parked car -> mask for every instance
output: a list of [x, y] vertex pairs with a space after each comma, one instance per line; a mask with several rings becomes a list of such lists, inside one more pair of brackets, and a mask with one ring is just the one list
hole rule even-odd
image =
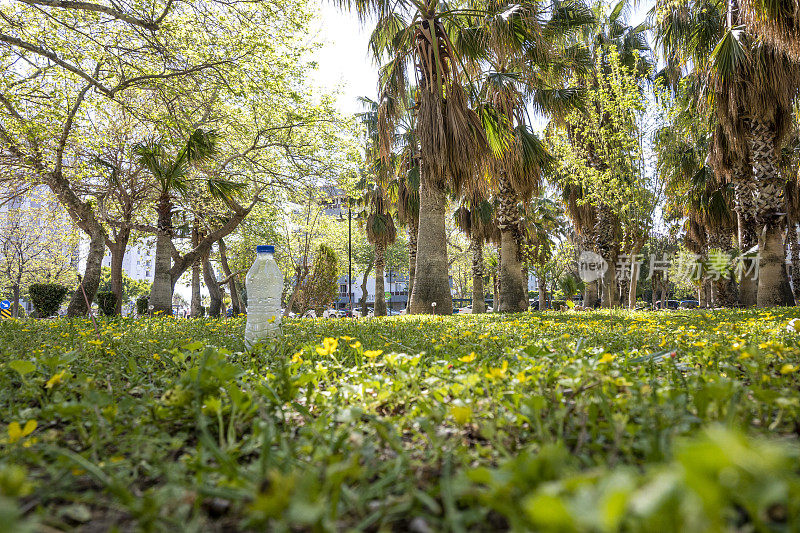
[[676, 300], [667, 300], [666, 303], [666, 307], [662, 307], [662, 303], [660, 300], [656, 302], [655, 307], [656, 309], [660, 309], [664, 308], [669, 309], [678, 309], [680, 304], [680, 302]]
[[699, 307], [699, 301], [697, 300], [684, 300], [680, 302], [679, 307], [681, 309], [695, 309]]

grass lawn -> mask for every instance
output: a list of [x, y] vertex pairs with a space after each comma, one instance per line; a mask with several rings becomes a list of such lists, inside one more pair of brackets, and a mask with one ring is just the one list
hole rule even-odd
[[267, 531], [528, 531], [797, 531], [800, 527], [800, 338], [790, 320], [800, 317], [799, 309], [732, 311], [545, 313], [417, 318], [292, 320], [284, 324], [284, 337], [246, 354], [241, 340], [245, 320], [97, 319], [97, 330], [90, 320], [0, 321], [0, 531], [44, 530]]

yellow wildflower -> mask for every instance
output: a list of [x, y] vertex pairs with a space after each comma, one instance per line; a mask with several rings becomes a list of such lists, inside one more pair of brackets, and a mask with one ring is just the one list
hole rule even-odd
[[459, 361], [466, 363], [467, 363], [471, 362], [475, 360], [476, 356], [475, 352], [471, 352], [469, 355], [465, 356], [459, 358]]
[[36, 429], [38, 423], [34, 420], [29, 420], [22, 428], [19, 423], [15, 421], [10, 423], [8, 427], [9, 443], [12, 444], [29, 435]]
[[488, 378], [493, 379], [500, 379], [505, 377], [508, 366], [508, 362], [504, 360], [502, 366], [499, 368], [490, 368], [488, 372], [484, 375]]
[[338, 340], [335, 338], [324, 338], [322, 347], [316, 347], [316, 351], [319, 355], [324, 356], [330, 355], [336, 351], [338, 346]]
[[364, 352], [364, 356], [371, 359], [376, 358], [384, 352], [381, 350], [368, 350]]
[[790, 364], [785, 364], [780, 368], [780, 373], [783, 375], [789, 374], [797, 371], [798, 367], [794, 365]]
[[608, 363], [614, 360], [615, 359], [615, 355], [609, 353], [605, 353], [598, 361], [598, 364], [603, 364]]
[[459, 425], [465, 425], [471, 420], [472, 416], [472, 411], [471, 407], [467, 406], [463, 406], [453, 405], [450, 410], [451, 414], [455, 420]]
[[64, 370], [52, 376], [47, 382], [45, 388], [51, 389], [56, 385], [62, 383], [64, 375], [66, 374], [66, 370]]

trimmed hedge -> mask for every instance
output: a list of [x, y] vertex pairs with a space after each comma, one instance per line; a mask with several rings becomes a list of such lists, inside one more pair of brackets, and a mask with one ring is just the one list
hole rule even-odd
[[101, 291], [97, 293], [96, 300], [101, 313], [105, 316], [114, 316], [116, 311], [116, 295], [110, 291]]
[[66, 287], [58, 284], [37, 284], [30, 285], [28, 290], [32, 303], [39, 318], [46, 318], [56, 314], [69, 291]]

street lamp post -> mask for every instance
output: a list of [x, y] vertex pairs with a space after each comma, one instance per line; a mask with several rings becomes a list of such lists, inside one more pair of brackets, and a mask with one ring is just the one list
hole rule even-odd
[[347, 196], [348, 210], [348, 295], [351, 318], [353, 315], [353, 303], [352, 280], [352, 221], [351, 198]]

